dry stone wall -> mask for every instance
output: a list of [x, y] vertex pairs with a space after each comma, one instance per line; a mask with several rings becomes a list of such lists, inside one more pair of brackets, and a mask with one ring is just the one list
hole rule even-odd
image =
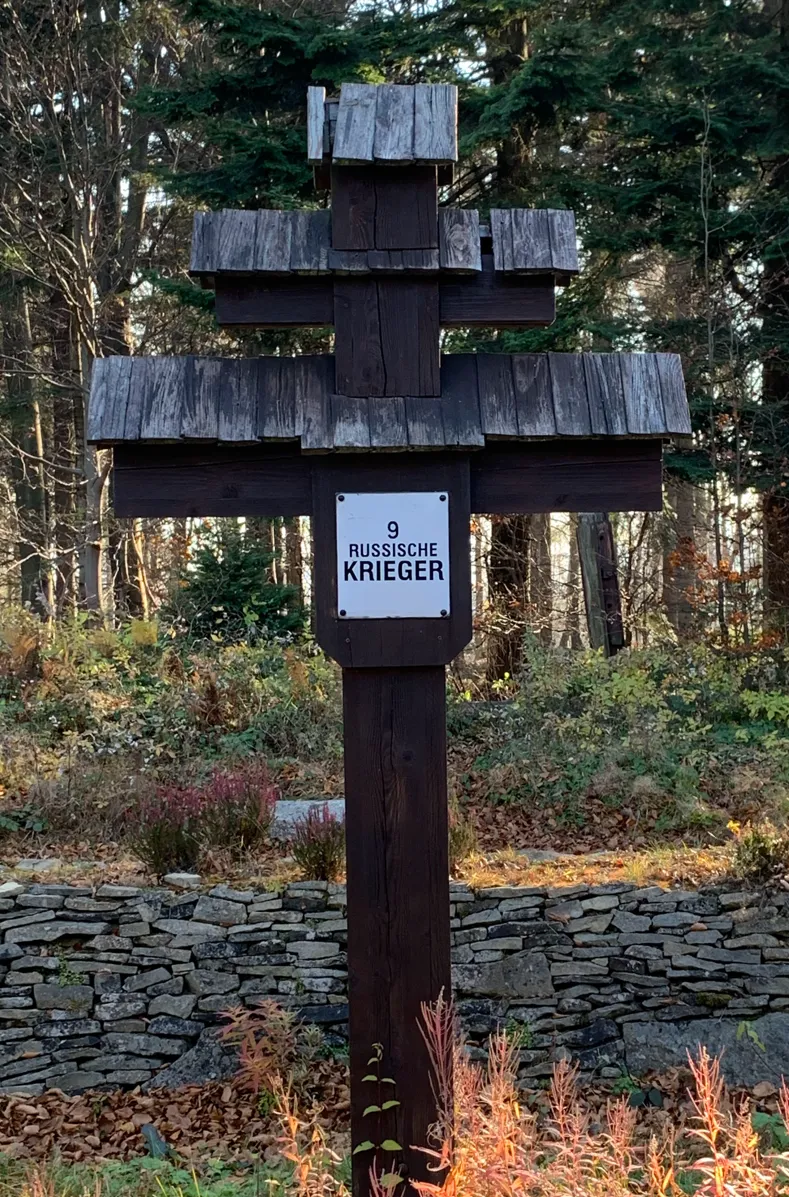
[[[276, 893], [217, 886], [208, 891], [10, 883], [0, 886], [0, 1092], [37, 1093], [50, 1086], [74, 1093], [87, 1089], [181, 1084], [231, 1075], [235, 1062], [215, 1037], [218, 1012], [270, 996], [324, 1028], [328, 1041], [340, 1046], [347, 1032], [345, 887], [317, 882], [295, 883]], [[450, 893], [455, 995], [472, 1054], [482, 1058], [490, 1031], [502, 1026], [518, 1039], [521, 1077], [528, 1085], [549, 1074], [554, 1060], [571, 1055], [585, 1073], [612, 1077], [681, 1063], [700, 1041], [723, 1055], [728, 1079], [745, 1085], [789, 1073], [789, 893], [714, 890], [682, 891], [622, 884], [593, 887], [472, 889], [455, 883]]]

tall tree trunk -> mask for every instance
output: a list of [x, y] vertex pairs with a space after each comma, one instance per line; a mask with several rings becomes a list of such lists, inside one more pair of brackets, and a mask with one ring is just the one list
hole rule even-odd
[[668, 619], [679, 640], [683, 641], [692, 637], [695, 629], [694, 609], [690, 597], [697, 580], [694, 560], [696, 551], [695, 532], [695, 490], [691, 484], [670, 476], [667, 483], [667, 496], [671, 522], [667, 532], [663, 556], [663, 599]]
[[532, 623], [543, 645], [550, 648], [552, 642], [553, 602], [552, 583], [551, 538], [551, 518], [549, 513], [540, 513], [531, 517], [531, 559], [529, 601]]
[[493, 516], [491, 520], [491, 544], [488, 571], [489, 597], [489, 631], [487, 653], [487, 680], [490, 685], [508, 676], [515, 677], [519, 671], [522, 659], [523, 639], [529, 596], [529, 549], [531, 516]]
[[608, 658], [625, 647], [615, 544], [611, 522], [607, 513], [581, 513], [578, 518], [578, 551], [584, 590], [590, 645], [596, 649], [602, 649]]

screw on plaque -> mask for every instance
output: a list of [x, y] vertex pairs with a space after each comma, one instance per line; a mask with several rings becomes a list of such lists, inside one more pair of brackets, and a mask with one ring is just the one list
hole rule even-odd
[[340, 502], [344, 501], [345, 497], [344, 494], [338, 494], [336, 499]]
[[339, 616], [342, 617], [346, 616], [346, 610], [342, 608], [339, 612]]
[[440, 501], [446, 501], [447, 496], [444, 494], [439, 495]]
[[446, 609], [442, 609], [440, 612], [440, 614], [443, 618], [443, 616], [447, 616], [448, 613]]

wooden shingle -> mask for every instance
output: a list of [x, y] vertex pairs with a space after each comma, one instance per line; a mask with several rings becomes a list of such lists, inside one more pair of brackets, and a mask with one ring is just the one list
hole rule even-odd
[[690, 422], [679, 358], [669, 354], [586, 354], [444, 355], [441, 364], [441, 395], [434, 397], [347, 396], [337, 393], [334, 357], [327, 355], [230, 359], [126, 357], [99, 360], [95, 365], [87, 426], [90, 440], [100, 444], [186, 440], [225, 443], [299, 440], [304, 452], [349, 451], [355, 449], [475, 449], [491, 437], [497, 441], [587, 437], [654, 438], [689, 434]]

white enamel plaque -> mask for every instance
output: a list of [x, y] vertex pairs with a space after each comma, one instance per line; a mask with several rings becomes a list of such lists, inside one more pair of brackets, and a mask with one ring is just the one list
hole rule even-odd
[[336, 497], [338, 570], [338, 613], [340, 618], [359, 619], [401, 618], [439, 618], [448, 616], [450, 608], [449, 566], [449, 496], [445, 491], [430, 492], [358, 493], [339, 492]]

